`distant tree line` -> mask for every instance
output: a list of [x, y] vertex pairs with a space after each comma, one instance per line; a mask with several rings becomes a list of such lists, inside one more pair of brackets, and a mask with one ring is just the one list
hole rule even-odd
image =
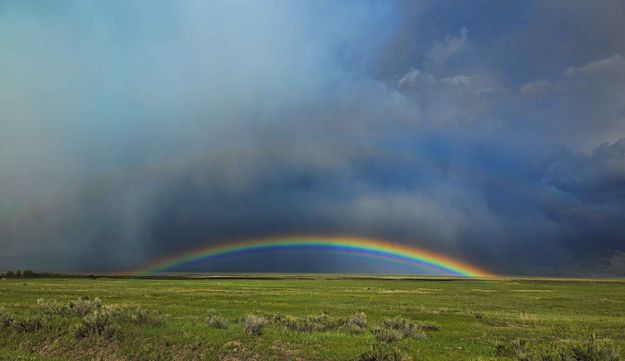
[[41, 275], [32, 271], [33, 270], [19, 270], [13, 271], [9, 270], [9, 271], [2, 273], [2, 277], [7, 278], [33, 278], [40, 277]]
[[58, 272], [35, 272], [31, 270], [18, 270], [14, 271], [10, 270], [5, 272], [0, 272], [0, 277], [8, 279], [9, 278], [39, 278], [41, 277], [50, 278], [54, 277], [59, 278], [97, 278], [97, 276], [93, 274], [80, 273]]

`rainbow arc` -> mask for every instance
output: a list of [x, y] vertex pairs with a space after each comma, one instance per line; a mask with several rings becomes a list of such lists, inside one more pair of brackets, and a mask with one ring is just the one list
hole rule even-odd
[[217, 245], [213, 245], [196, 249], [153, 262], [142, 268], [137, 272], [143, 274], [152, 274], [171, 271], [207, 262], [214, 261], [228, 257], [270, 252], [309, 251], [335, 252], [355, 255], [411, 265], [421, 269], [428, 269], [442, 275], [478, 278], [497, 277], [493, 273], [445, 255], [415, 247], [386, 241], [349, 237], [325, 237], [300, 236], [292, 237], [261, 239]]

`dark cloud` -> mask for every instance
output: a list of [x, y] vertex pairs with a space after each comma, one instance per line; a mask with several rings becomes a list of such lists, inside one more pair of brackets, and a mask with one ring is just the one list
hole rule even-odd
[[564, 192], [574, 194], [582, 200], [591, 203], [618, 203], [625, 200], [625, 137], [614, 143], [603, 143], [587, 155], [573, 155], [559, 159], [550, 166], [546, 175], [546, 181]]
[[[10, 46], [0, 57], [0, 197], [0, 266], [78, 270], [131, 270], [146, 261], [199, 246], [245, 238], [287, 234], [337, 234], [386, 239], [436, 250], [501, 273], [540, 274], [618, 274], [625, 237], [625, 97], [625, 41], [621, 1], [589, 7], [585, 2], [401, 2], [295, 3], [276, 1], [243, 9], [228, 2], [153, 3], [115, 1], [104, 4], [64, 2], [45, 11], [14, 1], [0, 7], [0, 39]], [[275, 255], [263, 254], [199, 265], [193, 268], [219, 271], [408, 272], [405, 268], [345, 256], [309, 254]]]

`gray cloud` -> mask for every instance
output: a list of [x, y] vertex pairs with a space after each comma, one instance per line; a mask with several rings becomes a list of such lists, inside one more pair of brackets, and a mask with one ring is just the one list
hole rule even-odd
[[620, 201], [625, 200], [625, 137], [614, 143], [604, 143], [593, 150], [591, 154], [574, 156], [563, 158], [551, 164], [546, 174], [547, 181], [563, 191], [573, 193], [590, 202], [615, 202], [617, 207], [620, 206]]
[[[598, 37], [623, 33], [615, 15], [623, 9], [617, 1], [590, 8], [583, 2], [558, 2], [488, 6], [398, 3], [292, 3], [279, 1], [242, 7], [230, 2], [205, 3], [192, 1], [179, 4], [156, 2], [147, 11], [143, 2], [63, 3], [44, 12], [16, 2], [0, 9], [0, 39], [16, 39], [0, 57], [0, 199], [0, 266], [54, 269], [101, 270], [131, 269], [145, 261], [197, 246], [243, 238], [294, 233], [351, 235], [387, 239], [432, 249], [504, 273], [539, 274], [592, 274], [617, 272], [625, 231], [624, 149], [623, 36]], [[389, 266], [336, 257], [298, 255], [292, 263], [273, 255], [267, 261], [251, 258], [216, 264], [210, 270], [389, 271]], [[504, 17], [476, 22], [470, 15], [477, 10]], [[559, 37], [553, 19], [573, 35]], [[596, 29], [589, 27], [597, 17], [605, 21]], [[516, 23], [517, 15], [531, 23]]]

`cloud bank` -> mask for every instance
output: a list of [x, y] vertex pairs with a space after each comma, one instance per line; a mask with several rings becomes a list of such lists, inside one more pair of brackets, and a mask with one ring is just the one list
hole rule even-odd
[[[584, 2], [477, 3], [349, 2], [221, 2], [63, 1], [45, 5], [11, 1], [0, 4], [0, 39], [6, 46], [0, 56], [0, 235], [0, 268], [30, 268], [52, 270], [126, 270], [149, 260], [199, 246], [251, 237], [285, 234], [339, 234], [388, 239], [438, 251], [498, 272], [513, 274], [621, 274], [625, 235], [625, 48], [624, 4], [616, 1], [590, 7]], [[243, 259], [206, 267], [210, 270], [379, 272], [404, 270], [337, 256], [299, 255], [293, 258]]]

